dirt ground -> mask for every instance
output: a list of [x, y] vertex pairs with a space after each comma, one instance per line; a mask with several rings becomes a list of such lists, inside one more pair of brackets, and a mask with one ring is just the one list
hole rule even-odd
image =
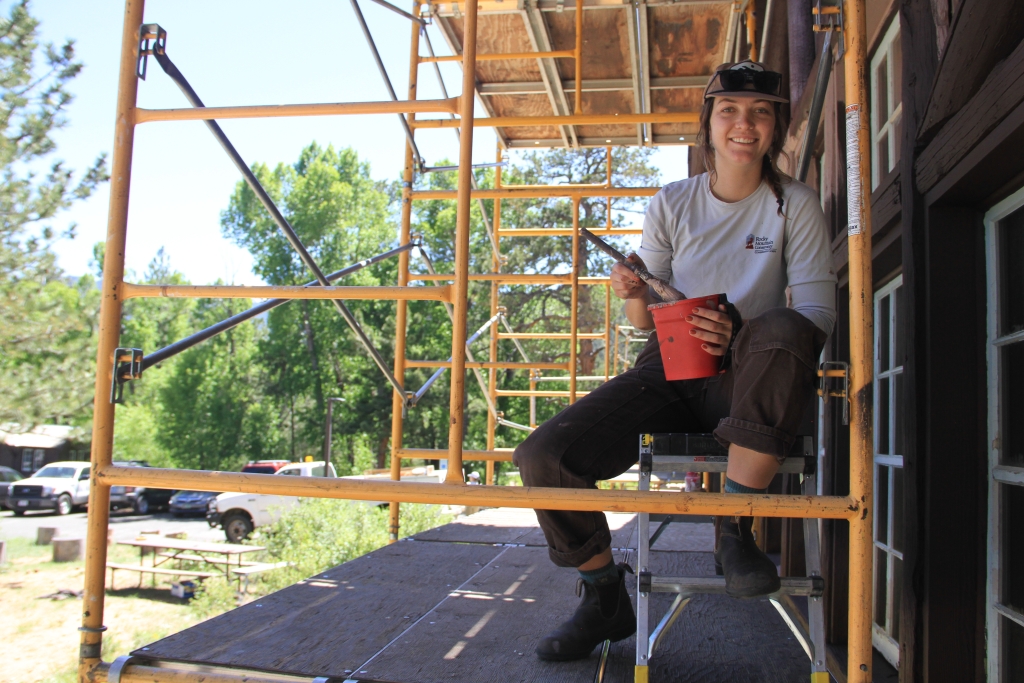
[[[63, 591], [78, 592], [83, 588], [84, 562], [53, 564], [50, 546], [36, 546], [22, 538], [9, 541], [8, 562], [0, 567], [0, 610], [6, 634], [0, 641], [0, 661], [5, 662], [0, 674], [0, 683], [58, 683], [75, 681], [74, 671], [77, 654], [82, 601], [76, 597], [57, 599], [44, 597]], [[154, 589], [146, 578], [145, 588], [139, 590], [134, 576], [119, 571], [116, 591], [108, 590], [104, 623], [109, 628], [104, 638], [103, 657], [107, 662], [142, 645], [183, 629], [203, 619], [185, 602], [170, 595], [170, 581], [162, 582], [158, 579]], [[130, 548], [111, 548], [111, 561], [134, 562], [139, 561]]]

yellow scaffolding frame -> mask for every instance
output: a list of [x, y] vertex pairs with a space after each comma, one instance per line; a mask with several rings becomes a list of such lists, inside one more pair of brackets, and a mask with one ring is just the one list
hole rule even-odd
[[[578, 125], [600, 123], [659, 123], [697, 120], [695, 114], [582, 115], [580, 105], [583, 0], [576, 0], [576, 48], [570, 54], [576, 61], [576, 107], [572, 116], [474, 118], [476, 62], [497, 56], [476, 54], [478, 3], [464, 4], [463, 96], [441, 100], [416, 100], [418, 66], [429, 60], [419, 56], [419, 24], [412, 23], [408, 101], [148, 110], [136, 107], [138, 79], [135, 72], [145, 0], [125, 0], [97, 357], [91, 461], [92, 469], [78, 678], [82, 683], [106, 681], [111, 666], [101, 660], [110, 486], [127, 485], [363, 500], [391, 500], [391, 534], [398, 535], [399, 501], [550, 509], [844, 519], [850, 524], [848, 681], [855, 683], [871, 682], [872, 418], [870, 395], [872, 365], [871, 238], [867, 171], [870, 167], [865, 68], [866, 61], [864, 0], [845, 0], [846, 94], [851, 181], [849, 247], [851, 356], [849, 397], [851, 410], [850, 492], [848, 496], [753, 495], [741, 494], [575, 490], [465, 485], [462, 479], [463, 458], [489, 461], [488, 481], [492, 480], [494, 461], [510, 459], [510, 451], [494, 448], [493, 436], [497, 415], [489, 415], [487, 450], [463, 451], [465, 376], [468, 367], [489, 369], [491, 400], [502, 394], [494, 385], [498, 368], [568, 370], [570, 402], [583, 393], [576, 388], [576, 347], [580, 338], [575, 311], [581, 281], [576, 257], [580, 198], [652, 196], [658, 188], [576, 187], [501, 187], [500, 168], [494, 190], [472, 190], [471, 158], [473, 133], [476, 126]], [[327, 298], [372, 298], [397, 300], [397, 329], [394, 374], [401, 382], [407, 367], [450, 367], [451, 375], [448, 473], [443, 485], [399, 481], [401, 459], [430, 457], [436, 450], [403, 448], [401, 413], [408, 397], [395, 390], [393, 402], [391, 481], [277, 477], [268, 475], [115, 466], [112, 462], [114, 406], [109, 397], [115, 371], [123, 300], [135, 296]], [[412, 200], [455, 199], [457, 203], [455, 262], [450, 286], [410, 287], [409, 252], [400, 253], [396, 287], [191, 287], [134, 285], [123, 281], [134, 128], [143, 122], [359, 114], [405, 113], [410, 129], [458, 127], [461, 140], [457, 191], [412, 191], [416, 162], [410, 142], [406, 145], [400, 243], [409, 242]], [[573, 314], [567, 338], [571, 343], [569, 363], [499, 363], [496, 358], [497, 341], [503, 336], [492, 324], [489, 362], [467, 363], [466, 318], [468, 283], [470, 204], [475, 197], [495, 199], [494, 237], [527, 236], [530, 231], [500, 229], [500, 201], [528, 197], [566, 197], [572, 200], [574, 260], [567, 285], [572, 287]], [[406, 354], [407, 301], [416, 299], [450, 302], [454, 309], [451, 361], [407, 361]], [[129, 662], [118, 674], [123, 683], [249, 680], [271, 680], [259, 673], [217, 674], [143, 666]], [[455, 120], [416, 120], [417, 113], [458, 114]], [[498, 314], [497, 278], [491, 276], [491, 314]], [[593, 280], [606, 287], [606, 320], [610, 320], [610, 294], [606, 281]], [[610, 325], [599, 336], [613, 349]], [[536, 391], [535, 374], [530, 380], [532, 397], [552, 392]], [[493, 272], [500, 273], [501, 263], [495, 254]], [[413, 0], [413, 14], [418, 16], [420, 0]], [[605, 377], [615, 370], [609, 367], [606, 351]], [[618, 234], [609, 227], [595, 234]], [[636, 675], [646, 681], [646, 669]]]

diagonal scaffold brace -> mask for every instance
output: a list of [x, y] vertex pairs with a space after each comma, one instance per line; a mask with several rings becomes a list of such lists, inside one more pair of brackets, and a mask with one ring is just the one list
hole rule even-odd
[[[319, 286], [330, 286], [329, 281], [296, 234], [293, 228], [264, 189], [215, 120], [204, 120], [205, 124], [231, 159], [250, 187], [308, 269], [312, 272]], [[166, 51], [166, 31], [156, 24], [145, 24], [140, 27], [137, 76], [145, 79], [147, 56], [153, 56], [166, 74], [174, 81], [193, 107], [204, 108], [204, 104], [185, 78], [169, 58]], [[347, 306], [341, 300], [331, 299], [332, 303], [352, 330], [391, 385], [403, 396], [408, 396], [405, 390]]]
[[[137, 371], [133, 370], [132, 364], [128, 362], [120, 363], [117, 370], [117, 377], [120, 382], [138, 378], [147, 369], [221, 333], [228, 331], [236, 326], [276, 307], [289, 303], [293, 299], [270, 299], [197, 332], [143, 357]], [[374, 264], [410, 250], [419, 245], [415, 242], [411, 242], [361, 261], [326, 275], [327, 280], [332, 282]], [[304, 285], [307, 287], [320, 286], [315, 280]]]

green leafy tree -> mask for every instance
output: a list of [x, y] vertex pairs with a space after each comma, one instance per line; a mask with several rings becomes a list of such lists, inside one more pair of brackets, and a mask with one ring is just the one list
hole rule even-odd
[[56, 265], [51, 245], [56, 238], [73, 236], [74, 225], [58, 235], [51, 221], [74, 201], [88, 197], [107, 176], [105, 158], [102, 154], [80, 178], [53, 157], [56, 147], [52, 134], [67, 125], [66, 111], [73, 98], [68, 88], [83, 66], [75, 60], [73, 40], [59, 46], [39, 43], [38, 21], [30, 15], [28, 0], [13, 5], [8, 16], [0, 18], [0, 174], [0, 307], [0, 392], [6, 398], [0, 405], [0, 421], [16, 422], [26, 428], [42, 422], [87, 421], [92, 393], [92, 354], [96, 304], [95, 283], [89, 276], [77, 280], [66, 278]]
[[[321, 452], [326, 398], [341, 397], [347, 401], [335, 411], [336, 455], [343, 461], [354, 462], [355, 450], [369, 442], [381, 464], [390, 431], [391, 387], [329, 301], [294, 301], [268, 313], [268, 336], [260, 341], [260, 358], [268, 377], [267, 393], [276, 400], [279, 427], [289, 440], [285, 454], [294, 458]], [[388, 190], [370, 178], [368, 165], [351, 149], [323, 148], [314, 143], [303, 149], [295, 165], [278, 165], [274, 170], [257, 163], [252, 169], [323, 271], [331, 272], [393, 247], [397, 230], [390, 220]], [[239, 182], [222, 217], [222, 233], [254, 255], [254, 272], [273, 285], [298, 285], [314, 279], [246, 183]], [[393, 349], [395, 303], [384, 301], [346, 301], [385, 359]], [[368, 286], [394, 283], [396, 275], [395, 259], [356, 272], [338, 284]]]
[[[237, 326], [183, 353], [167, 370], [168, 375], [160, 385], [160, 424], [157, 440], [176, 465], [193, 469], [236, 470], [249, 459], [280, 457], [280, 442], [274, 408], [264, 395], [265, 373], [258, 361], [258, 339], [263, 333], [262, 325]], [[224, 319], [249, 307], [250, 301], [241, 299], [210, 300], [198, 299], [192, 320], [198, 329]]]

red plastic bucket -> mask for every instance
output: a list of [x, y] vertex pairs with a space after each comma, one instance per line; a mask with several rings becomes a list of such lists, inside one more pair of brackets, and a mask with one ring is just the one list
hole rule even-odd
[[689, 333], [695, 326], [685, 320], [697, 306], [717, 311], [721, 295], [716, 294], [708, 296], [652, 305], [648, 307], [653, 316], [658, 337], [666, 378], [670, 380], [684, 380], [710, 377], [719, 373], [722, 359], [705, 351], [701, 346], [704, 342]]

